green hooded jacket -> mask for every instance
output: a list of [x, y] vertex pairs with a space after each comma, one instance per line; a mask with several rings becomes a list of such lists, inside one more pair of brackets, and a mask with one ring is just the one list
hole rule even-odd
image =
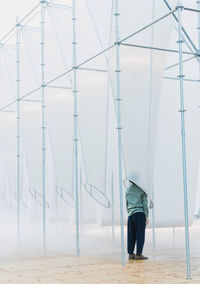
[[129, 216], [130, 216], [137, 212], [143, 212], [145, 215], [146, 219], [148, 219], [149, 212], [148, 205], [147, 195], [140, 187], [135, 184], [133, 184], [128, 188], [127, 188], [125, 193], [126, 199], [126, 208], [128, 215]]

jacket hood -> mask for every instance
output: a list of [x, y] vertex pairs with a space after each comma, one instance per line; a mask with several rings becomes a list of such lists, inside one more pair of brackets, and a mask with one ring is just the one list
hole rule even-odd
[[147, 187], [142, 184], [139, 174], [135, 173], [131, 173], [133, 174], [128, 175], [128, 178], [124, 180], [124, 184], [126, 188], [130, 187], [130, 182], [134, 183], [135, 184], [139, 187], [146, 193], [149, 200], [150, 206], [148, 207], [153, 208], [153, 204], [151, 196], [151, 192], [150, 191]]

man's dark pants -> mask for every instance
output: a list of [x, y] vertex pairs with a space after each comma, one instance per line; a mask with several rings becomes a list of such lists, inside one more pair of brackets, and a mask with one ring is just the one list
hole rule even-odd
[[137, 212], [132, 215], [128, 217], [128, 228], [127, 235], [128, 245], [127, 243], [128, 254], [133, 254], [135, 246], [135, 242], [137, 245], [137, 249], [136, 254], [142, 254], [145, 238], [145, 230], [146, 224], [145, 226], [146, 221], [145, 214], [141, 212]]

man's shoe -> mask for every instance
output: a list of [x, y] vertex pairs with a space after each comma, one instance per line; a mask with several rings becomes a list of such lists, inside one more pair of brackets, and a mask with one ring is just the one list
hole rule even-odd
[[147, 257], [146, 257], [141, 254], [142, 255], [135, 255], [135, 260], [147, 260], [149, 258]]
[[135, 259], [135, 254], [129, 254], [128, 259], [131, 260]]

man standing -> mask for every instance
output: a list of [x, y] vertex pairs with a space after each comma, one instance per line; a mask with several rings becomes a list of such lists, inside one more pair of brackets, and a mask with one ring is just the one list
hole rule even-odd
[[[129, 179], [131, 186], [127, 189], [125, 194], [126, 198], [126, 207], [128, 215], [127, 241], [127, 246], [129, 257], [129, 259], [142, 260], [148, 259], [148, 257], [143, 256], [142, 253], [145, 240], [145, 230], [146, 226], [149, 222], [148, 217], [149, 212], [148, 207], [147, 194], [137, 185], [133, 181]], [[135, 244], [137, 245], [136, 255], [134, 254]]]

